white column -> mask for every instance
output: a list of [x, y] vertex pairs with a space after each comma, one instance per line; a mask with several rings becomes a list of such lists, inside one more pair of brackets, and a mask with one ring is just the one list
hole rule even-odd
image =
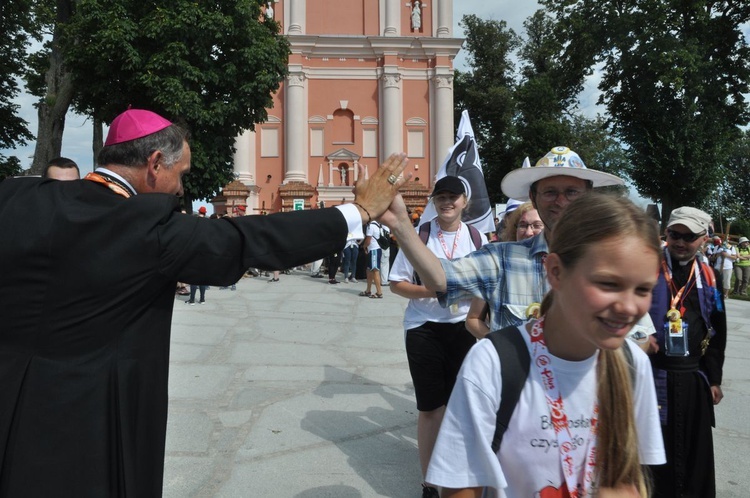
[[400, 74], [396, 72], [387, 72], [381, 77], [383, 102], [381, 126], [383, 141], [382, 149], [383, 153], [382, 161], [393, 153], [399, 152], [403, 151], [402, 128], [401, 103]]
[[400, 34], [401, 15], [400, 0], [385, 0], [386, 3], [385, 8], [385, 29], [383, 35], [386, 36], [399, 36]]
[[[453, 7], [452, 0], [437, 0], [437, 8], [438, 10], [437, 15], [438, 25], [436, 33], [437, 37], [452, 37], [453, 11]], [[433, 1], [434, 6], [434, 0]]]
[[306, 0], [289, 0], [289, 21], [288, 34], [305, 34], [306, 4]]
[[291, 68], [286, 82], [285, 95], [285, 153], [284, 157], [285, 175], [284, 181], [307, 181], [307, 151], [305, 145], [305, 141], [307, 110], [305, 108], [305, 74], [299, 69]]
[[235, 152], [233, 157], [234, 173], [238, 180], [248, 186], [255, 185], [256, 165], [256, 148], [255, 144], [256, 136], [255, 132], [250, 130], [246, 130], [235, 139]]
[[453, 90], [453, 78], [452, 74], [438, 74], [433, 79], [435, 100], [433, 109], [434, 115], [433, 125], [435, 129], [434, 133], [435, 141], [435, 146], [433, 150], [433, 159], [430, 165], [430, 178], [434, 178], [448, 150], [454, 143]]

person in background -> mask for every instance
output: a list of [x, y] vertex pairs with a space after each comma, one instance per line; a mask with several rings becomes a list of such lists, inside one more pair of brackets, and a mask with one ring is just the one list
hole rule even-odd
[[737, 250], [737, 258], [734, 264], [734, 271], [735, 281], [733, 293], [744, 296], [746, 293], [747, 287], [750, 280], [750, 242], [747, 237], [742, 236], [739, 240]]
[[342, 262], [343, 280], [344, 283], [357, 283], [356, 277], [357, 262], [359, 251], [359, 244], [363, 241], [362, 233], [357, 234], [349, 233], [347, 236], [346, 244], [343, 250], [343, 258]]
[[657, 390], [660, 417], [667, 459], [666, 465], [651, 466], [655, 498], [673, 498], [692, 497], [711, 498], [716, 495], [712, 428], [715, 424], [714, 408], [723, 398], [722, 381], [727, 335], [727, 322], [722, 293], [722, 273], [700, 263], [696, 256], [702, 244], [706, 241], [710, 218], [708, 214], [696, 208], [685, 206], [672, 211], [666, 227], [667, 245], [659, 273], [658, 284], [654, 290], [650, 314], [657, 331], [650, 341], [649, 352]]
[[[366, 267], [366, 289], [358, 294], [362, 297], [377, 298], [383, 298], [380, 274], [382, 251], [377, 241], [377, 237], [381, 234], [381, 225], [375, 221], [367, 225], [365, 234], [366, 236], [363, 243], [365, 252], [367, 258]], [[373, 283], [376, 291], [373, 295], [372, 290]]]
[[661, 256], [657, 228], [645, 212], [625, 198], [592, 193], [573, 201], [558, 220], [549, 240], [549, 253], [545, 261], [551, 289], [542, 301], [541, 317], [493, 333], [514, 335], [528, 354], [528, 372], [497, 451], [493, 447], [499, 407], [506, 393], [503, 365], [492, 340], [479, 340], [464, 360], [444, 417], [427, 474], [427, 480], [442, 487], [442, 498], [480, 498], [485, 487], [500, 491], [505, 498], [527, 498], [545, 496], [649, 497], [643, 465], [664, 463], [665, 458], [660, 432], [654, 384], [647, 355], [625, 337], [649, 308]]
[[190, 284], [190, 295], [189, 300], [186, 301], [186, 304], [194, 305], [195, 303], [196, 292], [199, 290], [200, 294], [199, 304], [205, 304], [205, 293], [208, 288], [208, 285], [202, 285]]
[[728, 241], [724, 241], [718, 236], [714, 236], [713, 241], [713, 247], [708, 250], [709, 261], [711, 261], [715, 270], [722, 275], [724, 299], [728, 299], [731, 288], [731, 280], [734, 262], [737, 258], [737, 252], [734, 246], [730, 245]]
[[198, 210], [198, 216], [204, 218], [206, 217], [207, 212], [207, 208], [204, 206], [200, 206]]
[[[444, 412], [460, 366], [466, 354], [475, 342], [474, 338], [466, 329], [464, 322], [469, 306], [469, 299], [447, 308], [440, 307], [435, 294], [421, 285], [413, 267], [400, 252], [396, 257], [391, 274], [391, 292], [409, 299], [404, 318], [405, 340], [409, 368], [414, 386], [418, 410], [417, 437], [420, 462], [424, 479]], [[461, 180], [454, 176], [445, 176], [435, 183], [431, 199], [438, 217], [431, 221], [426, 246], [431, 252], [448, 259], [462, 256], [476, 249], [470, 227], [461, 221], [462, 215], [468, 204], [465, 188]], [[422, 498], [438, 498], [438, 490], [426, 481], [423, 485]], [[482, 245], [487, 243], [486, 236], [477, 232]]]
[[76, 180], [80, 179], [80, 171], [78, 165], [73, 160], [63, 157], [58, 157], [49, 161], [45, 167], [41, 175], [43, 178], [47, 178], [64, 181]]
[[[535, 236], [543, 231], [544, 225], [539, 216], [537, 211], [530, 202], [526, 202], [520, 205], [517, 205], [507, 218], [507, 223], [501, 235], [501, 242], [521, 241]], [[489, 310], [489, 306], [484, 300], [474, 297], [471, 302], [471, 305], [466, 318], [466, 327], [476, 338], [481, 339], [490, 331], [487, 321]]]

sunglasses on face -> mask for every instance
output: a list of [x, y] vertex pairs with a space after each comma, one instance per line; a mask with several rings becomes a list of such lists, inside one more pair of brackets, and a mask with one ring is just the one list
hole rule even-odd
[[704, 236], [706, 232], [703, 232], [696, 234], [690, 232], [686, 233], [677, 232], [672, 230], [667, 229], [667, 233], [668, 237], [672, 239], [677, 241], [679, 240], [683, 240], [688, 243], [693, 242], [699, 238]]

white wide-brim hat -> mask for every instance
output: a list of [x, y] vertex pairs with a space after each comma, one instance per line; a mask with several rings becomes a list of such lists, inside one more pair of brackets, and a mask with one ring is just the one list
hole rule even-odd
[[512, 171], [505, 176], [500, 184], [503, 194], [510, 198], [524, 201], [529, 199], [529, 191], [532, 184], [544, 178], [556, 176], [569, 176], [591, 181], [594, 187], [624, 185], [624, 180], [612, 174], [586, 168], [578, 154], [563, 146], [559, 146], [554, 148], [538, 161], [534, 167], [524, 167]]

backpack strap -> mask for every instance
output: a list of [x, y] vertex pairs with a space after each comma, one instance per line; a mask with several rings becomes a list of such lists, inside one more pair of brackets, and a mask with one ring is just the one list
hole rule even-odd
[[494, 345], [500, 360], [502, 383], [502, 393], [500, 405], [497, 414], [496, 428], [491, 447], [496, 454], [499, 450], [504, 433], [507, 429], [512, 414], [519, 399], [529, 373], [530, 365], [530, 357], [527, 345], [517, 327], [511, 326], [490, 333], [485, 338], [490, 340]]
[[419, 237], [423, 244], [427, 245], [431, 230], [431, 221], [423, 224], [419, 227]]
[[[490, 333], [484, 337], [492, 342], [498, 354], [501, 368], [502, 386], [501, 400], [496, 419], [496, 426], [491, 446], [494, 453], [499, 451], [503, 436], [508, 427], [513, 412], [518, 402], [530, 370], [530, 353], [518, 327], [511, 326]], [[623, 343], [622, 349], [630, 370], [632, 388], [635, 389], [636, 375], [633, 354], [629, 347]]]
[[472, 225], [468, 225], [467, 223], [471, 237], [471, 238], [476, 249], [478, 249], [482, 247], [481, 237], [479, 231]]

